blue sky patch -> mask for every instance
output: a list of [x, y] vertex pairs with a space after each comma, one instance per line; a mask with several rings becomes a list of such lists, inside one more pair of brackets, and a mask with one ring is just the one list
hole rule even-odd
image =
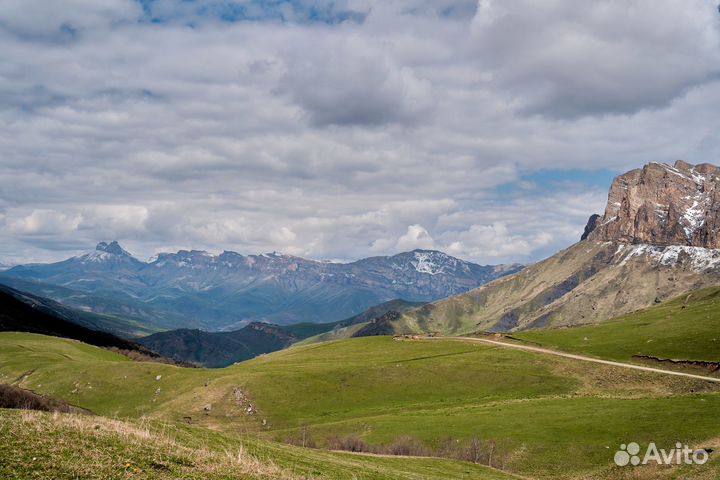
[[137, 0], [142, 6], [146, 21], [153, 23], [163, 23], [173, 21], [180, 21], [189, 24], [197, 24], [199, 19], [217, 20], [230, 23], [249, 21], [273, 21], [303, 23], [325, 23], [331, 25], [350, 21], [360, 23], [365, 19], [366, 13], [343, 8], [336, 3], [331, 1], [324, 3], [320, 2], [309, 5], [297, 0], [252, 0], [240, 2], [213, 0], [176, 0], [177, 9], [169, 11], [165, 8], [161, 10], [156, 8], [157, 0]]
[[584, 188], [605, 190], [609, 188], [614, 178], [622, 173], [604, 169], [590, 171], [577, 169], [547, 169], [521, 175], [520, 180], [496, 186], [496, 192], [502, 196], [512, 196], [523, 191], [530, 191], [555, 192], [571, 188], [578, 189]]

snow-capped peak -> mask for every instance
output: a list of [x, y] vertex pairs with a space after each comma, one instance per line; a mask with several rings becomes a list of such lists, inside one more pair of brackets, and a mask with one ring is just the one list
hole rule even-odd
[[116, 255], [133, 256], [121, 247], [117, 241], [113, 241], [109, 243], [103, 242], [98, 243], [95, 250], [98, 251]]
[[82, 263], [92, 263], [115, 262], [129, 260], [135, 260], [132, 255], [121, 247], [118, 242], [114, 241], [109, 243], [101, 242], [97, 245], [95, 250], [79, 257]]

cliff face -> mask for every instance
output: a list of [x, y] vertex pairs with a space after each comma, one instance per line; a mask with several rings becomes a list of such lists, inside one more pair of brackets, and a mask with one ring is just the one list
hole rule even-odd
[[617, 177], [611, 187], [605, 212], [597, 221], [597, 226], [587, 237], [592, 240], [637, 244], [694, 246], [715, 249], [720, 248], [720, 168], [710, 164], [692, 165], [679, 160], [674, 166], [652, 163]]

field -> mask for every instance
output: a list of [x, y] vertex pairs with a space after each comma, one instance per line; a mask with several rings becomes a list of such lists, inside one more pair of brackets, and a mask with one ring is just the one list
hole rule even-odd
[[[531, 478], [624, 478], [622, 469], [613, 466], [612, 457], [620, 442], [634, 441], [673, 445], [678, 440], [696, 447], [719, 448], [720, 402], [719, 386], [700, 381], [601, 365], [582, 364], [557, 357], [453, 341], [396, 341], [388, 337], [365, 338], [296, 347], [223, 369], [187, 369], [161, 364], [132, 362], [121, 356], [76, 342], [28, 334], [0, 333], [0, 383], [15, 383], [42, 394], [55, 397], [107, 417], [163, 422], [208, 438], [219, 436], [229, 442], [258, 442], [266, 449], [277, 448], [264, 456], [285, 469], [294, 463], [282, 456], [298, 451], [310, 469], [327, 478], [345, 478], [322, 463], [336, 458], [356, 462], [386, 462], [402, 470], [414, 464], [408, 458], [363, 457], [283, 446], [271, 440], [302, 442], [324, 448], [358, 441], [368, 449], [391, 449], [403, 444], [426, 454], [457, 456], [474, 448], [478, 462]], [[470, 463], [443, 460], [444, 478], [463, 478]], [[670, 478], [683, 472], [676, 469], [653, 470], [645, 467], [634, 470], [638, 478]], [[720, 467], [715, 462], [692, 470], [693, 475], [718, 475]], [[468, 478], [486, 478], [484, 471]], [[190, 444], [186, 435], [180, 443]]]

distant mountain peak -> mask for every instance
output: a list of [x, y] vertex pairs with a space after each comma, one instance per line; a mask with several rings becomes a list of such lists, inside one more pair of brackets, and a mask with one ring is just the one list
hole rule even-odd
[[416, 260], [410, 262], [418, 272], [433, 275], [444, 273], [447, 267], [455, 267], [459, 261], [453, 257], [451, 257], [444, 253], [438, 251], [416, 250], [412, 252]]
[[412, 271], [433, 276], [441, 274], [452, 275], [462, 271], [469, 274], [471, 264], [440, 251], [423, 249], [416, 249], [411, 251], [399, 253], [390, 257], [374, 257], [380, 260], [387, 260], [391, 262], [391, 266], [394, 270], [403, 271]]
[[132, 256], [130, 253], [123, 249], [117, 241], [113, 241], [109, 243], [103, 242], [98, 243], [95, 250], [98, 251], [117, 255], [128, 256]]
[[127, 251], [123, 249], [117, 241], [113, 241], [109, 243], [105, 242], [101, 242], [97, 244], [95, 250], [76, 258], [81, 261], [82, 264], [100, 264], [104, 263], [119, 264], [127, 264], [128, 262], [134, 264], [139, 264], [140, 262], [136, 259]]
[[635, 169], [615, 178], [609, 193], [607, 206], [603, 216], [596, 220], [596, 228], [586, 237], [594, 240], [611, 241], [633, 244], [645, 244], [663, 246], [691, 246], [715, 249], [720, 248], [720, 167], [709, 164], [692, 165], [683, 161], [677, 161], [673, 166], [662, 163], [651, 163], [640, 169]]

